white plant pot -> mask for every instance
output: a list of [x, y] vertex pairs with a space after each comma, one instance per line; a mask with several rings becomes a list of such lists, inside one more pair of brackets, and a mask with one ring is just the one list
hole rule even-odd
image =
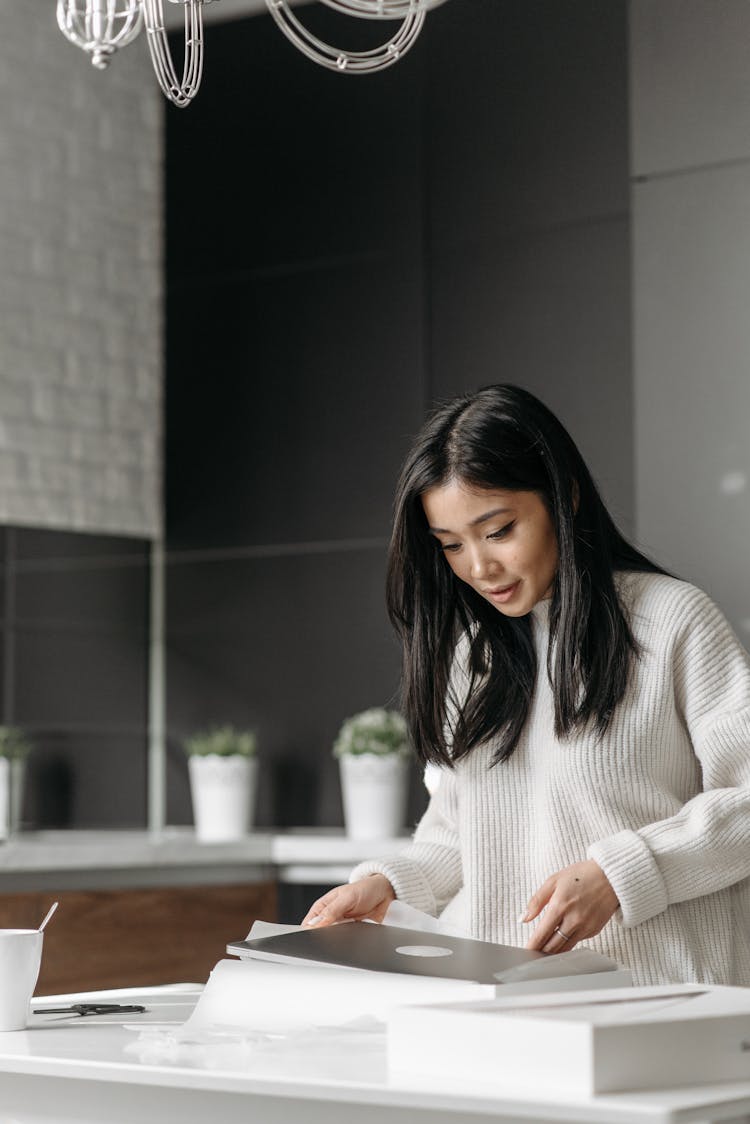
[[255, 759], [239, 755], [225, 756], [210, 754], [189, 756], [188, 763], [196, 836], [201, 842], [220, 842], [240, 839], [252, 829], [255, 798], [257, 763]]
[[7, 758], [0, 757], [0, 840], [7, 840], [10, 833], [10, 764]]
[[344, 754], [339, 760], [344, 816], [347, 835], [355, 839], [387, 839], [398, 835], [402, 832], [405, 820], [408, 776], [407, 759], [399, 754]]
[[24, 760], [15, 758], [11, 760], [0, 756], [0, 841], [6, 840], [18, 831], [20, 827], [23, 793], [25, 780], [26, 764]]
[[19, 758], [9, 761], [9, 780], [10, 784], [9, 799], [9, 833], [13, 835], [20, 831], [21, 825], [26, 772], [26, 760]]

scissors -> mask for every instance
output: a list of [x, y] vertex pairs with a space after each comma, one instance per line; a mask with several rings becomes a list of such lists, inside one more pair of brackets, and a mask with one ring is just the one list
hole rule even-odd
[[34, 1009], [34, 1014], [67, 1014], [83, 1016], [107, 1014], [123, 1012], [124, 1013], [145, 1012], [146, 1008], [141, 1005], [123, 1005], [115, 1003], [77, 1003], [66, 1007], [50, 1008], [38, 1008]]

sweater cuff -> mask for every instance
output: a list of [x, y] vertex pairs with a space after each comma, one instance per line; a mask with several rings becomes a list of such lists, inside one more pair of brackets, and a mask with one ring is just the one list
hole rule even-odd
[[396, 858], [385, 861], [366, 861], [359, 864], [351, 873], [349, 879], [350, 883], [373, 874], [382, 874], [390, 881], [397, 899], [405, 902], [415, 908], [434, 917], [437, 916], [437, 903], [432, 889], [415, 864], [407, 859]]
[[669, 905], [666, 886], [652, 852], [636, 832], [622, 831], [617, 834], [593, 844], [587, 851], [587, 857], [599, 865], [614, 889], [620, 904], [620, 908], [614, 918], [627, 928], [637, 925], [662, 912]]

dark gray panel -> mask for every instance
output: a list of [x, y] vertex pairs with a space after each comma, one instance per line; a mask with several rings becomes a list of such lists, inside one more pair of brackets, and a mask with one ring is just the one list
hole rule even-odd
[[146, 720], [146, 646], [144, 633], [135, 629], [129, 633], [111, 631], [107, 626], [75, 632], [68, 628], [59, 630], [43, 623], [37, 627], [26, 626], [17, 628], [15, 640], [15, 719], [20, 725], [65, 726], [72, 724], [108, 726], [124, 725], [134, 730]]
[[560, 417], [580, 447], [615, 517], [629, 533], [634, 521], [633, 413], [630, 360], [629, 263], [628, 222], [615, 221], [527, 235], [517, 240], [494, 240], [442, 250], [435, 258], [433, 350], [433, 390], [435, 397], [445, 397], [495, 382], [519, 383], [540, 396]]
[[[378, 75], [347, 77], [312, 64], [282, 36], [269, 15], [206, 28], [206, 70], [203, 86], [189, 113], [167, 109], [167, 257], [170, 282], [246, 271], [259, 267], [397, 249], [420, 235], [422, 202], [418, 187], [422, 147], [420, 135], [423, 48], [420, 42], [398, 65]], [[318, 3], [299, 14], [310, 28], [353, 49], [383, 41], [392, 33], [392, 25], [341, 17]], [[195, 306], [191, 290], [184, 293], [187, 316]]]
[[122, 556], [134, 560], [147, 557], [148, 545], [146, 541], [129, 537], [29, 528], [13, 528], [13, 544], [14, 558], [18, 561], [86, 560], [104, 558], [116, 560]]
[[393, 485], [410, 434], [419, 423], [422, 403], [423, 330], [422, 283], [414, 255], [401, 259], [344, 266], [225, 287], [209, 287], [195, 292], [201, 311], [187, 332], [177, 301], [170, 301], [167, 446], [167, 539], [172, 547], [298, 542], [388, 534]]
[[622, 0], [525, 0], [521, 3], [501, 3], [496, 0], [462, 0], [437, 9], [428, 19], [429, 71], [428, 107], [429, 169], [433, 239], [445, 242], [555, 224], [626, 211], [628, 204], [627, 43], [627, 4]]
[[12, 721], [26, 728], [34, 747], [28, 763], [23, 825], [27, 827], [143, 827], [145, 819], [148, 545], [139, 540], [15, 528], [11, 540], [12, 598], [10, 608]]
[[170, 822], [189, 820], [184, 762], [180, 758], [179, 743], [187, 732], [209, 725], [228, 722], [257, 729], [261, 759], [258, 817], [259, 825], [337, 824], [342, 822], [337, 766], [330, 749], [342, 719], [372, 705], [392, 705], [399, 677], [399, 651], [384, 610], [384, 551], [353, 551], [334, 554], [175, 564], [169, 566], [168, 690], [170, 753], [175, 784], [170, 784]]
[[22, 819], [24, 827], [41, 828], [65, 827], [76, 828], [144, 828], [146, 819], [146, 735], [132, 734], [115, 734], [105, 731], [70, 732], [32, 731], [35, 748], [28, 761], [26, 786]]
[[47, 621], [52, 625], [62, 622], [71, 622], [75, 628], [86, 622], [111, 631], [140, 629], [145, 637], [147, 626], [149, 587], [148, 559], [143, 551], [141, 556], [118, 556], [118, 562], [104, 556], [88, 559], [55, 558], [39, 562], [21, 562], [15, 573], [15, 603], [16, 619], [21, 623], [32, 620], [39, 623]]

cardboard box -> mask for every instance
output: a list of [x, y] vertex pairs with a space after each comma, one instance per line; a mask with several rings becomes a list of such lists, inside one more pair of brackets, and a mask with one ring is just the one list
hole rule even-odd
[[393, 1011], [388, 1019], [388, 1058], [390, 1071], [491, 1082], [512, 1090], [555, 1090], [584, 1095], [629, 1090], [662, 1088], [727, 1081], [750, 1080], [750, 989], [678, 985], [667, 987], [622, 989], [404, 1007]]

